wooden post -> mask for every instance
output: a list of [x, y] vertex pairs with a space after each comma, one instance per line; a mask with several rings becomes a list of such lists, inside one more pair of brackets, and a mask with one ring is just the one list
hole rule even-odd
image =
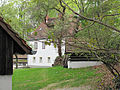
[[16, 62], [16, 69], [18, 69], [18, 57], [16, 53], [15, 52]]

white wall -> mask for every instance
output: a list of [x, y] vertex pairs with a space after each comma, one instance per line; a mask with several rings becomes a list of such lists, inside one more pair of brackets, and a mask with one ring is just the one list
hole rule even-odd
[[68, 61], [68, 68], [79, 68], [93, 66], [102, 64], [102, 62], [94, 61]]
[[12, 90], [12, 75], [0, 75], [0, 90]]
[[[52, 63], [53, 65], [54, 63], [55, 58], [58, 56], [58, 49], [53, 46], [55, 45], [51, 44], [49, 47], [49, 45], [45, 45], [45, 49], [42, 49], [42, 41], [46, 41], [44, 40], [40, 40], [36, 42], [38, 42], [38, 49], [36, 54], [34, 55], [28, 55], [28, 66], [41, 66], [52, 67]], [[65, 50], [65, 46], [63, 46], [62, 48], [62, 52], [64, 55]], [[30, 41], [29, 43], [33, 45], [35, 44], [33, 43], [37, 41]], [[50, 57], [51, 62], [49, 64], [48, 61], [48, 57]], [[40, 58], [41, 56], [42, 58], [42, 63], [39, 62]], [[33, 63], [33, 58], [34, 56], [36, 60], [35, 59], [35, 63]]]

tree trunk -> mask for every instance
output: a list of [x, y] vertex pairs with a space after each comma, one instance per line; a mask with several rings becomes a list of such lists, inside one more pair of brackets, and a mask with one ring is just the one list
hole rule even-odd
[[110, 63], [103, 62], [111, 73], [116, 79], [116, 75], [117, 76], [115, 73], [112, 68], [109, 64]]
[[15, 54], [16, 60], [16, 69], [18, 69], [18, 58], [17, 54]]
[[67, 55], [65, 55], [63, 61], [64, 59], [63, 64], [63, 66], [66, 68], [68, 68], [68, 62], [67, 64], [69, 56]]
[[61, 48], [62, 40], [60, 39], [58, 39], [58, 51], [59, 57], [62, 57], [62, 46]]

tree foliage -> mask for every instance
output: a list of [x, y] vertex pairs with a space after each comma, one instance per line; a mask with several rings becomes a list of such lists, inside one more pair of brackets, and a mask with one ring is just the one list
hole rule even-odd
[[[109, 70], [113, 75], [119, 81], [120, 79], [120, 74], [118, 70], [116, 68], [117, 64], [118, 66], [120, 61], [120, 57], [119, 53], [120, 49], [119, 45], [120, 45], [119, 41], [120, 37], [120, 28], [118, 24], [119, 24], [120, 13], [119, 11], [120, 9], [119, 4], [120, 6], [120, 1], [116, 0], [112, 1], [112, 0], [92, 0], [83, 1], [85, 0], [80, 0], [81, 2], [78, 1], [77, 4], [78, 9], [79, 7], [79, 12], [75, 11], [71, 6], [64, 1], [62, 1], [66, 6], [69, 10], [73, 12], [73, 14], [77, 15], [78, 22], [82, 23], [81, 24], [82, 29], [78, 29], [79, 23], [76, 24], [78, 24], [76, 28], [75, 43], [73, 46], [79, 48], [79, 50], [86, 50], [93, 54], [94, 55], [101, 61], [106, 65]], [[118, 82], [116, 87], [116, 88], [120, 88], [120, 84], [118, 84], [119, 82]], [[72, 1], [74, 2], [74, 0]], [[76, 1], [78, 0], [75, 0]]]
[[[28, 36], [26, 35], [34, 26], [34, 28], [38, 26], [41, 22], [45, 22], [46, 18], [47, 15], [51, 17], [56, 17], [56, 21], [54, 26], [49, 33], [49, 37], [47, 38], [51, 38], [53, 42], [57, 43], [55, 44], [61, 45], [62, 40], [69, 35], [64, 33], [68, 33], [70, 28], [68, 27], [72, 27], [74, 32], [71, 37], [74, 39], [74, 43], [73, 47], [77, 48], [77, 52], [82, 51], [89, 51], [89, 52], [94, 54], [98, 59], [99, 60], [103, 62], [114, 76], [118, 78], [118, 82], [120, 79], [120, 75], [116, 68], [114, 67], [119, 64], [120, 58], [119, 54], [120, 44], [119, 42], [120, 38], [120, 0], [23, 0], [17, 1], [19, 0], [15, 0], [11, 2], [0, 6], [0, 15], [4, 17], [8, 23], [10, 23], [12, 27], [20, 33], [24, 35], [21, 36]], [[59, 43], [55, 41], [58, 41], [61, 43], [57, 44]], [[72, 19], [69, 17], [72, 16]], [[69, 41], [68, 44], [70, 44]]]
[[[120, 20], [120, 1], [118, 0], [57, 0], [54, 2], [51, 0], [47, 0], [49, 1], [44, 1], [44, 5], [47, 5], [42, 7], [45, 9], [43, 9], [45, 14], [43, 16], [52, 14], [50, 15], [54, 16], [52, 12], [53, 11], [58, 11], [54, 13], [60, 13], [62, 16], [61, 21], [64, 23], [65, 16], [70, 16], [71, 14], [76, 17], [76, 20], [72, 23], [74, 23], [74, 33], [75, 31], [74, 37], [72, 36], [74, 39], [75, 44], [73, 46], [77, 48], [78, 48], [79, 51], [84, 51], [86, 50], [95, 55], [98, 59], [99, 60], [103, 62], [114, 76], [119, 78], [120, 80], [120, 75], [116, 68], [115, 67], [119, 62], [120, 56], [119, 58], [119, 53], [118, 53], [120, 48], [119, 45], [120, 45], [119, 41], [120, 37], [119, 38], [120, 28], [119, 24]], [[56, 34], [60, 34], [56, 36], [58, 36], [62, 34], [58, 31], [62, 29], [64, 32], [64, 24], [62, 27], [61, 24], [56, 24], [56, 25], [53, 30], [54, 39], [55, 39]], [[53, 3], [53, 5], [51, 4], [49, 3]], [[78, 27], [82, 26], [81, 27], [81, 28]], [[44, 10], [46, 9], [47, 11]], [[40, 12], [42, 12], [41, 10]], [[46, 12], [48, 13], [45, 13]], [[69, 45], [69, 42], [68, 43]]]
[[11, 25], [13, 29], [21, 35], [21, 37], [26, 38], [29, 32], [31, 32], [32, 27], [33, 28], [31, 23], [30, 22], [29, 15], [28, 17], [29, 13], [27, 11], [27, 5], [29, 4], [29, 0], [23, 1], [25, 0], [18, 0], [20, 1], [16, 0], [11, 0], [13, 1], [9, 1], [5, 3], [3, 3], [0, 7], [0, 16], [3, 17], [3, 18], [7, 23]]

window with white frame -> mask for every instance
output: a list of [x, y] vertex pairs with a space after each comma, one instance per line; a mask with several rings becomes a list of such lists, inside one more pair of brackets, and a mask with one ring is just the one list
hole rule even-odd
[[51, 63], [50, 57], [48, 57], [48, 63]]
[[35, 59], [37, 58], [33, 57], [33, 63], [37, 62], [36, 61]]
[[38, 42], [34, 42], [34, 49], [37, 50], [38, 48]]
[[45, 49], [45, 42], [42, 42], [42, 49]]
[[42, 63], [42, 57], [39, 57], [39, 63]]

